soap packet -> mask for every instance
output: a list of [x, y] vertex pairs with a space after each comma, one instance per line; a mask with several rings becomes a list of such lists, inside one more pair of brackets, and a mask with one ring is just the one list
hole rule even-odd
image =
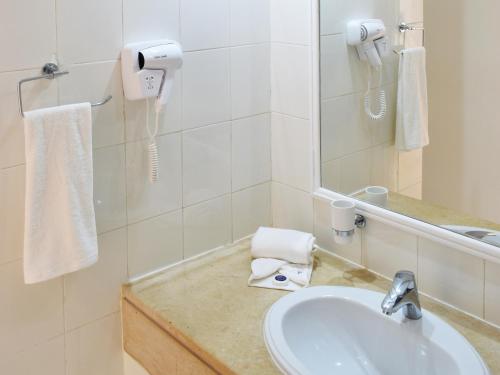
[[248, 280], [248, 286], [291, 291], [295, 291], [308, 286], [312, 275], [313, 264], [295, 264], [283, 260], [268, 258], [259, 258], [252, 261], [251, 268], [252, 272]]

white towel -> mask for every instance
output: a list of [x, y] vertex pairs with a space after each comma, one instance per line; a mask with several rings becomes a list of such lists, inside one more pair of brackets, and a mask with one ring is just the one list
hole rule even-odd
[[27, 284], [39, 282], [89, 266], [97, 261], [98, 253], [95, 217], [93, 202], [92, 133], [91, 107], [88, 103], [42, 109], [25, 113], [26, 179], [24, 250], [24, 279]]
[[252, 238], [251, 253], [254, 258], [273, 258], [285, 260], [292, 263], [304, 264], [308, 264], [312, 263], [312, 252], [314, 248], [315, 237], [311, 234], [294, 230], [260, 227]]
[[313, 268], [313, 264], [294, 264], [281, 260], [269, 258], [259, 258], [252, 261], [251, 266], [252, 272], [248, 280], [248, 286], [253, 287], [294, 291], [309, 286]]
[[397, 106], [396, 135], [396, 148], [401, 151], [408, 151], [416, 149], [421, 149], [429, 144], [428, 127], [428, 111], [427, 88], [425, 61], [425, 49], [421, 47], [402, 50], [400, 54]]

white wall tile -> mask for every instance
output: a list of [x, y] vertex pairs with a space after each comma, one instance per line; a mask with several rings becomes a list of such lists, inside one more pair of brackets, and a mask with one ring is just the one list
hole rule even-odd
[[271, 133], [270, 118], [269, 114], [265, 114], [233, 121], [232, 126], [232, 191], [237, 190], [271, 180]]
[[411, 186], [397, 192], [408, 197], [421, 200], [422, 198], [422, 183], [418, 183], [416, 184]]
[[499, 264], [486, 261], [485, 264], [485, 295], [484, 308], [485, 306], [484, 318], [488, 321], [500, 326], [500, 302], [499, 298], [500, 292], [500, 266]]
[[353, 94], [339, 97], [321, 102], [321, 159], [323, 163], [367, 148], [371, 146], [371, 128], [367, 121], [364, 121], [365, 114], [361, 104], [362, 99], [360, 94]]
[[397, 10], [394, 4], [394, 0], [351, 0], [346, 3], [345, 0], [322, 0], [320, 3], [320, 35], [337, 34], [345, 32], [347, 22], [352, 19], [360, 19], [381, 18], [387, 26], [394, 25], [397, 21]]
[[270, 0], [230, 0], [231, 45], [237, 45], [259, 43], [265, 42], [270, 40]]
[[210, 1], [200, 0], [181, 0], [181, 42], [185, 51], [213, 48], [228, 46], [230, 41], [230, 22], [229, 17], [230, 10], [229, 6], [230, 0], [214, 0]]
[[411, 22], [423, 22], [423, 0], [399, 0], [399, 11], [400, 11], [399, 15], [401, 20], [408, 23]]
[[280, 228], [284, 228], [300, 230], [312, 233], [313, 231], [313, 204], [311, 195], [305, 192], [274, 181], [272, 187], [273, 217], [273, 226]]
[[361, 151], [351, 154], [340, 159], [340, 192], [346, 194], [350, 194], [363, 188], [370, 184], [371, 166], [371, 149]]
[[315, 234], [317, 244], [324, 249], [332, 252], [342, 257], [350, 260], [358, 264], [362, 264], [362, 251], [361, 240], [362, 233], [360, 230], [356, 230], [351, 243], [346, 245], [340, 245], [335, 243], [333, 233], [331, 219], [331, 206], [330, 202], [318, 199], [314, 199], [314, 236]]
[[127, 143], [126, 147], [127, 161], [127, 200], [128, 222], [131, 223], [174, 210], [182, 208], [182, 163], [181, 138], [180, 134], [170, 134], [157, 137], [157, 142], [159, 157], [159, 181], [153, 184], [149, 181], [149, 165], [148, 140]]
[[479, 317], [483, 317], [484, 268], [484, 261], [479, 258], [466, 254], [455, 249], [451, 249], [439, 244], [426, 239], [419, 238], [419, 283], [421, 291], [427, 293], [440, 300], [455, 306]]
[[273, 180], [307, 191], [312, 191], [312, 166], [313, 162], [312, 141], [312, 131], [310, 121], [296, 118], [276, 113], [273, 113], [271, 119], [272, 149], [272, 168]]
[[180, 10], [179, 4], [180, 0], [143, 0], [139, 1], [133, 0], [123, 0], [123, 34], [124, 43], [130, 43], [151, 40], [166, 39], [179, 40], [180, 30], [179, 14]]
[[[4, 73], [0, 73], [0, 168], [8, 167], [24, 163], [25, 158], [24, 153], [24, 128], [22, 118], [19, 112], [18, 96], [17, 87], [18, 81], [24, 78], [35, 76], [39, 74], [39, 70], [24, 71]], [[42, 80], [28, 83], [23, 85], [23, 103], [25, 111], [49, 106], [53, 106], [57, 104], [57, 83], [49, 80]], [[16, 51], [20, 48], [16, 46]]]
[[389, 145], [383, 145], [377, 146], [371, 149], [371, 168], [370, 185], [384, 186], [393, 191], [397, 191], [397, 168], [398, 164], [397, 157], [397, 153], [393, 145], [387, 144]]
[[360, 62], [356, 49], [348, 46], [344, 34], [337, 34], [333, 35], [320, 36], [320, 64], [321, 86], [321, 98], [326, 99], [363, 90], [367, 84], [367, 78], [366, 68], [364, 64]]
[[64, 336], [62, 335], [48, 341], [29, 348], [10, 357], [4, 356], [0, 359], [0, 373], [4, 374], [15, 375], [65, 375], [64, 348]]
[[399, 152], [399, 165], [398, 188], [400, 191], [408, 187], [416, 184], [422, 181], [422, 149], [405, 152]]
[[113, 60], [119, 57], [122, 45], [122, 0], [109, 0], [105, 1], [93, 0], [82, 1], [76, 0], [57, 0], [57, 17], [58, 53], [63, 64], [79, 63], [103, 60]]
[[302, 44], [310, 44], [311, 36], [311, 0], [271, 0], [271, 40], [274, 42], [280, 42]]
[[64, 276], [65, 294], [64, 304], [66, 329], [71, 330], [120, 310], [121, 285], [127, 281], [127, 232], [124, 228], [113, 231], [98, 236], [99, 258], [96, 264], [88, 268]]
[[[175, 76], [172, 92], [166, 106], [159, 115], [159, 120], [158, 135], [166, 134], [182, 130], [181, 115], [182, 117], [182, 71], [178, 71]], [[145, 100], [140, 100], [130, 101], [125, 98], [126, 141], [133, 141], [148, 138], [146, 113], [147, 105]], [[149, 101], [149, 126], [152, 132], [154, 128], [156, 117], [154, 100], [152, 97]]]
[[184, 218], [184, 259], [211, 249], [230, 243], [232, 241], [231, 216], [231, 195], [225, 195], [225, 196], [211, 200], [192, 206], [185, 208], [183, 212]]
[[64, 326], [63, 315], [63, 287], [62, 278], [53, 279], [45, 282], [28, 285], [24, 284], [22, 260], [0, 265], [0, 298], [2, 305], [0, 312], [0, 350], [3, 358], [8, 358], [20, 351], [29, 347], [46, 341], [63, 333]]
[[336, 192], [342, 192], [341, 185], [342, 174], [342, 170], [341, 159], [335, 159], [321, 164], [321, 186]]
[[126, 190], [125, 183], [126, 179], [125, 172], [125, 150], [123, 145], [118, 145], [94, 150], [94, 204], [96, 215], [98, 234], [126, 225]]
[[237, 47], [231, 49], [231, 88], [232, 118], [238, 118], [268, 112], [270, 108], [270, 49], [268, 44], [260, 45]]
[[231, 123], [222, 123], [184, 132], [183, 137], [183, 201], [185, 206], [190, 205], [231, 192], [231, 165], [230, 161], [231, 149]]
[[80, 102], [99, 102], [109, 95], [113, 95], [111, 101], [102, 106], [92, 108], [93, 148], [100, 147], [123, 143], [124, 139], [123, 91], [122, 86], [121, 68], [119, 61], [115, 61], [76, 65], [72, 65], [68, 67], [70, 74], [56, 79], [59, 84], [60, 98], [60, 104], [68, 104]]
[[121, 325], [120, 314], [116, 313], [70, 332], [66, 334], [66, 347], [67, 375], [123, 375], [123, 367], [121, 335]]
[[47, 62], [51, 60], [52, 55], [56, 49], [56, 27], [55, 2], [52, 0], [42, 0], [34, 2], [29, 0], [6, 0], [2, 2], [2, 10], [0, 14], [0, 23], [2, 26], [2, 32], [0, 35], [0, 45], [2, 45], [5, 52], [0, 61], [0, 71], [17, 70], [31, 68], [40, 68]]
[[[417, 249], [417, 236], [404, 232], [373, 220], [367, 220], [367, 224], [363, 234], [363, 249], [365, 261], [364, 265], [368, 268], [385, 276], [392, 279], [397, 271], [404, 270], [408, 270], [414, 272], [418, 280], [417, 269], [418, 258]], [[422, 285], [420, 281], [419, 285]]]
[[218, 49], [206, 51], [186, 53], [184, 56], [182, 89], [183, 121], [183, 128], [191, 128], [214, 123], [222, 122], [231, 119], [230, 75], [230, 53], [229, 49]]
[[234, 240], [242, 238], [255, 232], [259, 226], [270, 226], [272, 222], [271, 197], [271, 186], [269, 182], [233, 193], [232, 198], [233, 235]]
[[146, 273], [181, 260], [183, 256], [183, 228], [182, 211], [178, 210], [170, 213], [152, 218], [129, 226], [128, 231], [128, 273], [130, 277]]
[[310, 48], [305, 46], [288, 45], [272, 43], [271, 48], [271, 107], [273, 111], [282, 113], [302, 118], [309, 118], [310, 100]]
[[0, 226], [2, 234], [0, 237], [0, 264], [19, 259], [22, 257], [23, 247], [24, 225], [24, 202], [25, 166], [16, 167], [0, 170]]

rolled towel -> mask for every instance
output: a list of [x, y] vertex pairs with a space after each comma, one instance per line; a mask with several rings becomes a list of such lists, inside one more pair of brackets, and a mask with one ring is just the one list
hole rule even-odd
[[260, 227], [257, 231], [252, 240], [251, 249], [251, 253], [254, 258], [273, 258], [285, 260], [292, 263], [303, 264], [308, 264], [312, 263], [312, 252], [314, 248], [315, 239], [312, 234], [294, 230], [270, 228], [266, 227]]

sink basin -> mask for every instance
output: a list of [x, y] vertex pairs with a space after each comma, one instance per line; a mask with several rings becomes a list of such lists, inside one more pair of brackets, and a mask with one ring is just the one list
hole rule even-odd
[[267, 313], [264, 324], [264, 336], [267, 348], [276, 366], [285, 374], [295, 375], [322, 374], [365, 375], [369, 374], [386, 375], [438, 375], [473, 375], [489, 374], [489, 370], [477, 352], [463, 336], [442, 320], [424, 309], [422, 319], [413, 321], [405, 318], [401, 310], [389, 317], [381, 313], [380, 303], [385, 295], [364, 289], [332, 286], [321, 286], [303, 289], [288, 295], [275, 302]]

